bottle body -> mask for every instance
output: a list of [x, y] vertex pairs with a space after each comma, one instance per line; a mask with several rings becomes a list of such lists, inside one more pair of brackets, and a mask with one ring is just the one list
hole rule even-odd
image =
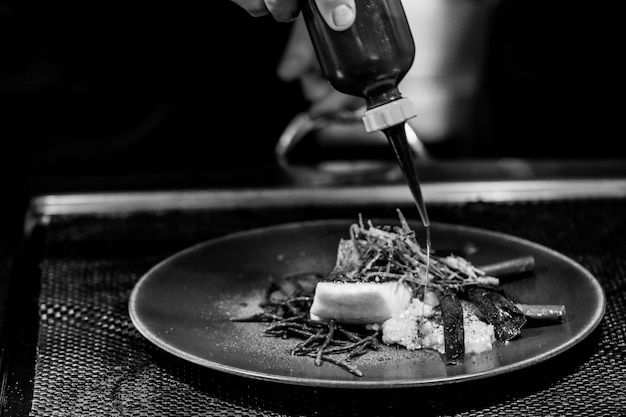
[[415, 55], [414, 43], [406, 16], [400, 0], [356, 0], [356, 18], [352, 26], [344, 31], [335, 31], [328, 26], [322, 17], [314, 0], [305, 0], [303, 7], [304, 18], [322, 70], [329, 83], [337, 90], [344, 93], [365, 98], [369, 109], [401, 97], [397, 87], [412, 65]]
[[407, 139], [405, 128], [405, 122], [416, 115], [410, 100], [401, 96], [398, 85], [410, 69], [415, 57], [415, 44], [401, 0], [355, 0], [356, 14], [355, 21], [347, 30], [335, 31], [329, 27], [319, 11], [315, 0], [304, 0], [302, 8], [305, 22], [324, 76], [335, 89], [346, 94], [365, 98], [368, 109], [362, 119], [368, 132], [383, 131], [395, 152], [400, 166], [406, 178], [424, 226], [428, 228], [430, 224], [420, 187], [414, 160]]

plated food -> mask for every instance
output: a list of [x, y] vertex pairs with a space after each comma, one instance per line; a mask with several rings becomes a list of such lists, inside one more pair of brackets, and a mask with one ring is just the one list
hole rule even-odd
[[259, 312], [247, 317], [232, 317], [231, 322], [268, 322], [262, 333], [266, 336], [297, 339], [291, 351], [292, 355], [311, 357], [316, 366], [326, 362], [342, 367], [354, 375], [364, 376], [355, 359], [385, 345], [411, 350], [428, 349], [438, 352], [446, 364], [457, 364], [468, 355], [489, 351], [497, 344], [523, 337], [523, 330], [530, 319], [565, 321], [565, 306], [522, 304], [513, 299], [502, 289], [498, 275], [532, 271], [532, 258], [523, 258], [521, 262], [505, 262], [482, 269], [475, 266], [462, 256], [450, 253], [442, 254], [425, 250], [418, 242], [414, 232], [398, 209], [399, 225], [377, 225], [361, 218], [350, 226], [348, 239], [339, 239], [335, 267], [326, 275], [315, 271], [286, 275], [271, 281], [259, 306]]
[[[484, 272], [499, 279], [501, 288], [511, 295], [527, 318], [522, 334], [511, 341], [494, 343], [491, 350], [480, 353], [466, 353], [464, 362], [448, 366], [438, 351], [431, 349], [410, 350], [398, 345], [386, 345], [378, 335], [363, 355], [347, 360], [348, 352], [327, 355], [334, 360], [343, 361], [363, 372], [361, 378], [322, 359], [323, 366], [314, 366], [315, 358], [290, 354], [303, 339], [265, 334], [265, 330], [279, 322], [237, 323], [230, 320], [235, 316], [240, 318], [266, 312], [260, 305], [277, 289], [293, 291], [293, 281], [298, 281], [310, 295], [314, 284], [328, 277], [336, 264], [339, 241], [349, 238], [354, 219], [325, 219], [281, 224], [238, 232], [201, 242], [171, 255], [149, 269], [134, 286], [129, 301], [129, 315], [136, 329], [150, 342], [172, 355], [192, 364], [245, 378], [302, 386], [371, 389], [436, 386], [493, 377], [536, 365], [561, 354], [585, 340], [600, 325], [606, 306], [606, 299], [599, 282], [592, 274], [572, 259], [541, 244], [508, 234], [463, 225], [431, 222], [433, 257], [454, 253], [469, 259]], [[340, 327], [365, 331], [358, 339], [363, 339], [375, 331], [362, 325], [346, 325], [340, 323]], [[396, 218], [376, 218], [374, 225], [397, 224]], [[553, 318], [550, 322], [538, 321], [530, 316], [541, 316], [546, 309]], [[560, 314], [557, 306], [567, 306], [567, 316], [563, 321], [553, 320]], [[418, 222], [411, 222], [420, 241], [424, 240], [423, 230]], [[556, 304], [557, 309], [543, 305]]]

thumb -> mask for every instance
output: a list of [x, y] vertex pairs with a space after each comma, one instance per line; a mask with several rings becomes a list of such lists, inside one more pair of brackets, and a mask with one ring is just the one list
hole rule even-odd
[[314, 0], [320, 13], [328, 25], [333, 29], [337, 31], [342, 31], [349, 28], [355, 20], [356, 14], [355, 0]]

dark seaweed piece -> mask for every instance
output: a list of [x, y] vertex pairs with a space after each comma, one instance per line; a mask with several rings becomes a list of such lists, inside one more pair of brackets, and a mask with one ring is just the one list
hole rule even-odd
[[456, 364], [463, 359], [465, 354], [464, 343], [463, 309], [459, 299], [454, 293], [447, 293], [440, 301], [444, 327], [444, 344], [445, 348], [444, 359], [447, 364]]
[[512, 339], [521, 334], [522, 328], [526, 323], [527, 319], [518, 307], [505, 295], [497, 290], [481, 287], [473, 287], [466, 290], [466, 293], [470, 302], [474, 303], [481, 313], [486, 322], [493, 325], [496, 339], [500, 341], [507, 341]]

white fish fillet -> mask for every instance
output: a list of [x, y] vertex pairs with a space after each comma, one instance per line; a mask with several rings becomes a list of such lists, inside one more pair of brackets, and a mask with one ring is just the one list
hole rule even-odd
[[345, 282], [324, 281], [317, 284], [314, 299], [310, 311], [311, 319], [325, 321], [334, 319], [338, 322], [354, 324], [380, 324], [393, 316], [398, 314], [408, 306], [412, 298], [412, 293], [409, 286], [399, 281], [393, 281], [381, 283]]

